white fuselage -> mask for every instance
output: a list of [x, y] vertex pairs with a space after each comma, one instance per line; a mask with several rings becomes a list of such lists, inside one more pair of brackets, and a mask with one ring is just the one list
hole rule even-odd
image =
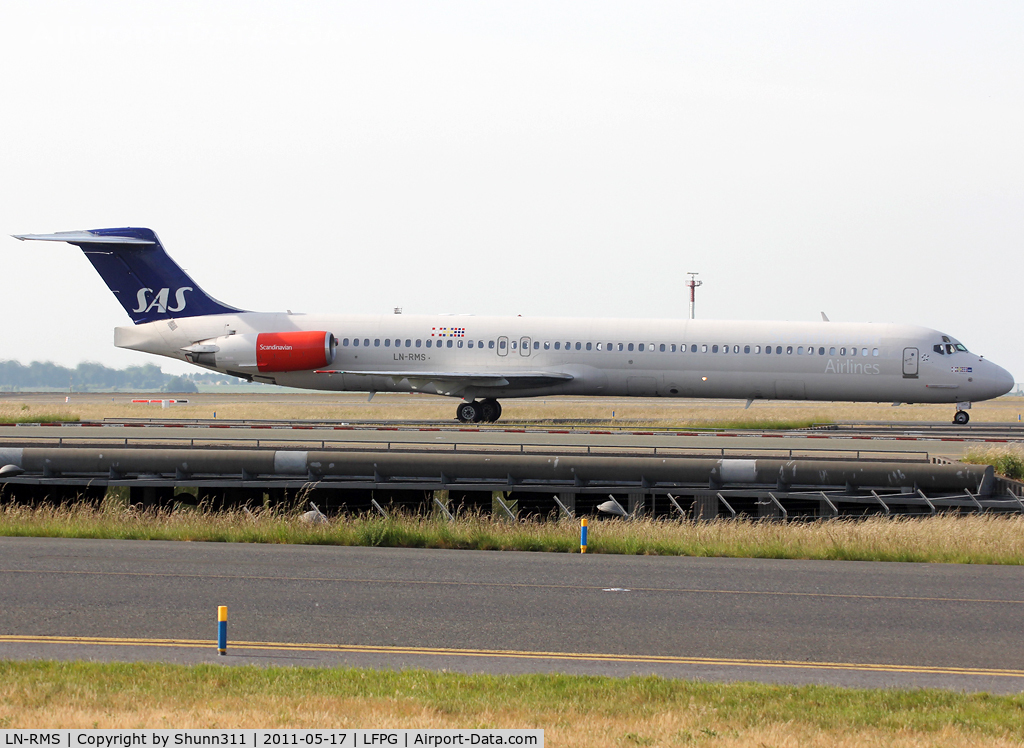
[[[925, 327], [874, 323], [719, 321], [392, 315], [383, 316], [258, 313], [249, 312], [174, 319], [115, 329], [115, 345], [189, 361], [184, 348], [226, 336], [307, 330], [332, 332], [339, 342], [333, 362], [321, 370], [263, 373], [244, 361], [237, 366], [206, 366], [223, 372], [290, 387], [326, 390], [425, 392], [467, 399], [551, 395], [643, 396], [953, 403], [994, 398], [1011, 390], [1014, 381], [1008, 372], [970, 352], [949, 336]], [[536, 372], [536, 379], [513, 377]]]

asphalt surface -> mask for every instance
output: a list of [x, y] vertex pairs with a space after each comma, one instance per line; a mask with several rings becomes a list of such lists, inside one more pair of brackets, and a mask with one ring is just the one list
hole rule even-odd
[[[1024, 689], [1024, 568], [959, 565], [648, 557], [168, 542], [0, 538], [0, 657], [10, 659], [60, 659], [408, 667], [499, 673], [554, 672], [613, 675], [657, 674], [669, 677], [861, 686], [924, 686], [973, 691], [1014, 692]], [[229, 607], [228, 656], [216, 655], [216, 606]]]

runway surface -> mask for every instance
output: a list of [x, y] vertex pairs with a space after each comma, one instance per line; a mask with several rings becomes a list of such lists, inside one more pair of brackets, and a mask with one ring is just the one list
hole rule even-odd
[[[652, 673], [670, 677], [862, 686], [923, 686], [1014, 693], [1024, 688], [1024, 568], [989, 566], [683, 558], [196, 543], [0, 538], [0, 657], [11, 659], [61, 659], [410, 667], [498, 673], [557, 672], [621, 676]], [[215, 655], [216, 606], [229, 606], [229, 656]]]

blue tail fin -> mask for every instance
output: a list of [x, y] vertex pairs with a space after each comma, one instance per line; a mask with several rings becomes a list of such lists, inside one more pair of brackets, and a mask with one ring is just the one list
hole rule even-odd
[[165, 319], [239, 312], [243, 310], [223, 304], [205, 293], [164, 250], [156, 234], [151, 229], [130, 227], [31, 235], [21, 235], [14, 237], [23, 240], [63, 241], [79, 246], [132, 319], [137, 324]]

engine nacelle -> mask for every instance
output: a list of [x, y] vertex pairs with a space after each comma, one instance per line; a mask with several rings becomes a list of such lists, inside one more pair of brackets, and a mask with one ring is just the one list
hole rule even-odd
[[203, 341], [183, 349], [188, 359], [194, 363], [225, 369], [255, 370], [261, 373], [303, 371], [321, 368], [333, 362], [338, 341], [332, 333], [323, 331], [293, 331], [289, 332], [229, 335]]

